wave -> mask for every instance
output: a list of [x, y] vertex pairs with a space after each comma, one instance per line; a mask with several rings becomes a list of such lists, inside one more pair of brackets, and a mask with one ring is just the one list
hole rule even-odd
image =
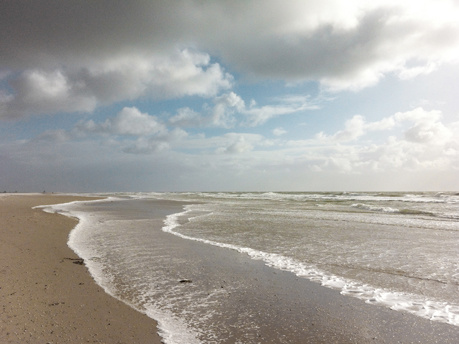
[[[369, 304], [377, 304], [382, 305], [394, 310], [402, 310], [430, 320], [447, 323], [452, 325], [459, 326], [459, 305], [452, 305], [445, 302], [426, 299], [425, 297], [419, 295], [399, 292], [376, 287], [353, 280], [334, 275], [321, 270], [314, 266], [306, 264], [297, 260], [277, 254], [265, 252], [246, 247], [223, 243], [205, 239], [191, 237], [173, 230], [180, 226], [178, 219], [184, 216], [190, 215], [191, 211], [190, 207], [186, 207], [184, 212], [168, 215], [164, 223], [163, 231], [175, 235], [184, 239], [197, 241], [212, 245], [237, 251], [249, 255], [252, 259], [261, 260], [268, 266], [281, 270], [289, 271], [300, 277], [306, 278], [329, 288], [340, 290], [341, 294], [355, 297]], [[191, 221], [192, 217], [188, 219]]]
[[[442, 193], [435, 197], [433, 193], [405, 194], [400, 193], [382, 197], [383, 193], [338, 193], [326, 192], [322, 193], [266, 192], [261, 193], [251, 192], [242, 193], [240, 192], [191, 192], [181, 193], [173, 192], [171, 193], [137, 193], [128, 197], [137, 198], [146, 198], [167, 199], [179, 201], [204, 202], [224, 202], [229, 204], [234, 201], [239, 202], [240, 200], [255, 201], [291, 202], [318, 207], [322, 207], [326, 205], [366, 210], [366, 211], [392, 214], [426, 216], [434, 218], [454, 221], [459, 219], [459, 215], [456, 205], [459, 204], [459, 196], [452, 193]], [[439, 205], [425, 209], [430, 202]], [[335, 210], [342, 211], [337, 208]]]
[[435, 213], [421, 210], [413, 209], [400, 209], [388, 207], [383, 207], [375, 206], [361, 203], [351, 204], [351, 207], [367, 211], [373, 212], [401, 214], [402, 215], [412, 215], [427, 216], [439, 219], [455, 220], [459, 219], [459, 214]]
[[380, 207], [368, 205], [360, 203], [356, 204], [351, 205], [351, 207], [360, 209], [365, 210], [378, 212], [391, 213], [399, 213], [401, 212], [399, 209], [387, 207]]
[[[194, 199], [234, 199], [284, 201], [291, 201], [306, 202], [310, 201], [321, 202], [348, 202], [352, 201], [359, 202], [395, 202], [393, 201], [412, 203], [434, 203], [459, 204], [459, 195], [452, 193], [420, 193], [416, 194], [396, 193], [357, 193], [335, 192], [186, 192], [182, 193], [178, 192], [176, 193], [151, 193], [150, 195], [158, 197], [184, 197]], [[141, 194], [147, 196], [148, 193]]]

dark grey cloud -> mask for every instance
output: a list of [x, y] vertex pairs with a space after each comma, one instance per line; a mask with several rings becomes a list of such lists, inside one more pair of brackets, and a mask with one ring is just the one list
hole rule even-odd
[[100, 0], [96, 1], [18, 0], [0, 2], [0, 76], [9, 81], [9, 87], [0, 91], [0, 117], [14, 119], [25, 115], [56, 112], [93, 111], [98, 105], [144, 97], [159, 99], [193, 95], [211, 97], [231, 87], [233, 80], [220, 64], [211, 62], [210, 56], [219, 57], [226, 64], [255, 79], [278, 79], [288, 81], [316, 80], [329, 89], [357, 89], [374, 84], [387, 73], [395, 73], [404, 78], [430, 72], [443, 62], [457, 60], [459, 56], [459, 27], [457, 20], [459, 9], [457, 2], [375, 0], [370, 2], [361, 0], [340, 1], [336, 0], [248, 1], [215, 0], [142, 1]]
[[[345, 4], [335, 0], [320, 1], [233, 1], [139, 1], [129, 2], [118, 0], [78, 1], [21, 0], [3, 2], [0, 6], [0, 40], [3, 52], [0, 57], [0, 62], [4, 67], [21, 69], [54, 66], [59, 64], [84, 65], [112, 60], [113, 56], [163, 54], [168, 55], [172, 49], [192, 46], [205, 49], [212, 53], [222, 54], [231, 63], [255, 74], [281, 78], [322, 77], [342, 74], [365, 65], [371, 65], [370, 61], [390, 59], [388, 55], [396, 56], [429, 58], [439, 54], [458, 41], [458, 26], [452, 19], [445, 16], [442, 21], [429, 13], [429, 6], [437, 10], [458, 10], [452, 2], [436, 3], [422, 0], [424, 13], [409, 0], [404, 5], [391, 1], [350, 1]], [[429, 51], [434, 46], [435, 52]]]
[[[105, 0], [97, 1], [74, 0], [68, 1], [49, 0], [21, 1], [3, 1], [0, 6], [0, 41], [4, 51], [0, 59], [1, 64], [10, 68], [49, 68], [59, 64], [84, 65], [111, 59], [113, 55], [154, 52], [162, 52], [175, 45], [176, 41], [175, 29], [170, 25], [175, 22], [173, 18], [178, 2], [150, 1], [142, 1], [128, 2], [119, 0], [109, 1]], [[172, 26], [180, 26], [179, 21]]]

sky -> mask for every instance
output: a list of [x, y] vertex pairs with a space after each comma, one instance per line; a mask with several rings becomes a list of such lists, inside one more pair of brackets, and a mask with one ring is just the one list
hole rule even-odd
[[172, 1], [76, 0], [32, 1], [17, 0], [0, 2], [0, 191], [20, 192], [211, 191], [459, 191], [459, 0], [454, 0], [282, 0], [176, 0]]

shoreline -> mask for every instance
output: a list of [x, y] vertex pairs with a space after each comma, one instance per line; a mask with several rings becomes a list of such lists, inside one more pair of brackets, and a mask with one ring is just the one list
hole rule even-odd
[[[79, 258], [67, 245], [69, 233], [78, 222], [75, 218], [48, 213], [32, 206], [63, 203], [79, 200], [94, 200], [99, 198], [61, 195], [26, 194], [0, 196], [0, 298], [2, 305], [0, 343], [162, 343], [156, 321], [106, 293], [94, 280]], [[182, 285], [192, 292], [207, 293], [216, 290], [226, 295], [226, 302], [216, 305], [218, 311], [231, 321], [216, 330], [226, 339], [221, 342], [234, 344], [241, 334], [235, 322], [246, 304], [254, 315], [253, 321], [257, 328], [252, 334], [256, 342], [277, 344], [282, 337], [289, 343], [456, 343], [459, 336], [459, 327], [430, 321], [404, 312], [397, 312], [381, 306], [367, 304], [353, 297], [340, 295], [339, 291], [327, 288], [289, 272], [268, 267], [263, 262], [238, 252], [164, 233], [160, 227], [162, 214], [167, 213], [164, 203], [155, 201], [156, 220], [154, 241], [163, 248], [171, 244], [173, 257], [181, 257], [198, 264], [194, 269], [182, 264], [171, 270], [161, 271], [176, 285], [179, 278], [189, 278], [193, 283]], [[222, 330], [228, 331], [228, 337], [222, 334]], [[122, 213], [129, 217], [130, 212]], [[133, 208], [135, 212], [143, 209]], [[160, 264], [155, 260], [152, 265]]]
[[0, 299], [2, 303], [0, 339], [2, 343], [146, 343], [161, 344], [156, 321], [141, 313], [106, 293], [97, 285], [80, 259], [67, 245], [69, 233], [79, 221], [65, 216], [47, 213], [40, 209], [32, 209], [33, 206], [64, 203], [79, 200], [93, 200], [98, 198], [47, 194], [8, 194], [0, 196]]

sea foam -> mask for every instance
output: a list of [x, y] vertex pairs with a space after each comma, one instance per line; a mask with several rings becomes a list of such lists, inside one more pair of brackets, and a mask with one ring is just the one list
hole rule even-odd
[[[184, 239], [193, 240], [220, 247], [235, 250], [241, 253], [245, 253], [253, 259], [258, 260], [262, 260], [268, 266], [282, 270], [289, 271], [300, 277], [306, 278], [312, 281], [319, 283], [323, 286], [333, 289], [340, 290], [341, 294], [355, 297], [364, 301], [369, 304], [377, 304], [385, 306], [398, 311], [404, 311], [431, 320], [459, 326], [459, 305], [448, 304], [445, 302], [430, 300], [419, 295], [394, 291], [381, 288], [376, 288], [370, 285], [328, 273], [314, 266], [305, 264], [297, 260], [277, 254], [265, 252], [246, 247], [204, 239], [191, 237], [178, 232], [174, 230], [180, 226], [178, 219], [191, 213], [191, 209], [186, 207], [184, 212], [168, 215], [164, 223], [163, 231], [176, 235]], [[189, 220], [194, 220], [191, 216]]]
[[33, 207], [41, 209], [46, 212], [59, 214], [78, 219], [79, 221], [69, 235], [68, 245], [79, 257], [83, 258], [86, 266], [90, 274], [96, 283], [109, 295], [121, 301], [127, 305], [157, 321], [158, 325], [158, 332], [165, 344], [184, 344], [182, 343], [196, 344], [200, 343], [196, 334], [170, 312], [166, 310], [161, 310], [150, 304], [141, 309], [121, 298], [117, 297], [116, 288], [112, 278], [109, 274], [105, 273], [105, 264], [99, 260], [97, 250], [86, 243], [91, 242], [90, 233], [105, 220], [93, 213], [81, 210], [77, 210], [79, 205], [86, 203], [95, 203], [122, 200], [122, 198], [114, 197], [110, 197], [101, 200], [83, 201], [76, 201], [67, 203], [50, 205], [44, 205]]
[[368, 205], [367, 204], [357, 203], [359, 204], [355, 204], [351, 205], [351, 207], [360, 209], [365, 210], [378, 212], [393, 213], [399, 213], [400, 211], [401, 210], [389, 207], [380, 207]]

